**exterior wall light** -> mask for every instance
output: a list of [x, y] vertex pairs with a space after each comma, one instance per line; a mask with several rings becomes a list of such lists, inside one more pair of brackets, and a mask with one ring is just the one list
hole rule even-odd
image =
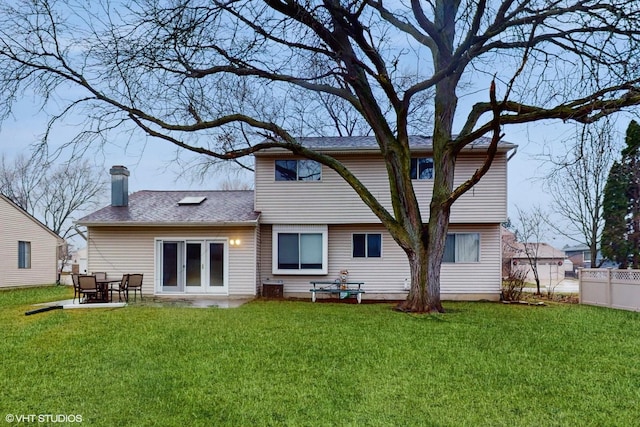
[[230, 239], [230, 242], [229, 242], [231, 246], [239, 246], [241, 244], [241, 240], [239, 239]]

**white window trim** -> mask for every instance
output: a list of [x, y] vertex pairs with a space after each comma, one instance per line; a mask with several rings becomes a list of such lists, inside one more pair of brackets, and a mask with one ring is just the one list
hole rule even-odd
[[[366, 259], [379, 260], [384, 257], [384, 235], [380, 232], [351, 232], [351, 258], [355, 260], [368, 260]], [[380, 236], [380, 257], [373, 257], [369, 256], [368, 252], [368, 241], [366, 236], [375, 234]], [[357, 257], [353, 256], [353, 235], [365, 235], [365, 251], [366, 253], [364, 257]]]
[[[414, 181], [432, 181], [434, 180], [435, 172], [435, 167], [434, 163], [433, 156], [412, 156], [411, 160], [416, 160], [416, 178], [410, 177]], [[432, 163], [432, 175], [434, 175], [430, 178], [420, 178], [419, 173], [419, 160], [422, 159], [430, 159]]]
[[[328, 274], [328, 225], [273, 225], [272, 230], [272, 274], [276, 275], [324, 275]], [[278, 269], [278, 233], [311, 233], [322, 234], [322, 269]]]
[[[32, 249], [31, 241], [18, 241], [18, 268], [22, 270], [25, 269], [31, 269], [32, 253], [31, 255]], [[24, 264], [23, 266], [20, 262], [20, 258], [21, 247], [23, 248]]]
[[[200, 293], [194, 293], [190, 295], [229, 295], [230, 282], [229, 241], [229, 237], [205, 237], [199, 236], [193, 237], [177, 236], [154, 237], [154, 295], [188, 295], [184, 290], [181, 292], [169, 292], [163, 291], [162, 280], [162, 251], [161, 247], [164, 242], [169, 242], [186, 244], [188, 241], [211, 242], [224, 244], [224, 270], [223, 274], [224, 286], [221, 293], [210, 292]], [[208, 286], [204, 288], [208, 291]]]
[[475, 231], [461, 231], [457, 232], [448, 232], [447, 235], [471, 234], [475, 234], [478, 235], [478, 261], [446, 261], [443, 259], [442, 263], [447, 265], [476, 264], [480, 264], [482, 257], [482, 233]]
[[[273, 176], [274, 182], [283, 183], [283, 182], [292, 183], [313, 183], [322, 182], [323, 174], [323, 166], [321, 163], [314, 160], [304, 158], [302, 159], [293, 159], [279, 158], [274, 160], [273, 164], [274, 168], [274, 174]], [[277, 161], [296, 161], [296, 180], [277, 180], [275, 177], [275, 165]], [[320, 179], [316, 180], [303, 180], [299, 179], [299, 161], [312, 161], [318, 164], [320, 169]]]

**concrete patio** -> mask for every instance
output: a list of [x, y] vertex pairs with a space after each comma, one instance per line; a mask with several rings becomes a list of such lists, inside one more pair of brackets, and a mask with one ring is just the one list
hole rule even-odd
[[[237, 297], [183, 297], [185, 296], [173, 297], [168, 296], [160, 297], [155, 296], [153, 297], [146, 297], [142, 300], [138, 298], [134, 301], [130, 301], [130, 304], [144, 306], [164, 307], [165, 306], [199, 308], [236, 308], [254, 299], [250, 297], [241, 298]], [[125, 302], [95, 303], [81, 303], [77, 300], [69, 299], [37, 304], [33, 307], [47, 307], [60, 306], [64, 309], [120, 308], [129, 305]]]

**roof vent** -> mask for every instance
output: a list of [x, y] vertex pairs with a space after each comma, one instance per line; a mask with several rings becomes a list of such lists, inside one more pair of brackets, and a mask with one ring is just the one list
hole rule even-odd
[[181, 199], [177, 204], [181, 206], [186, 205], [197, 205], [201, 204], [205, 199], [206, 201], [206, 197], [202, 196], [188, 196]]

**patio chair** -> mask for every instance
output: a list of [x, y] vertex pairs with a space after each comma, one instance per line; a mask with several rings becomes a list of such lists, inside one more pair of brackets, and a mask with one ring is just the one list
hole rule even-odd
[[107, 276], [107, 273], [105, 272], [92, 272], [91, 275], [95, 276], [97, 281], [105, 281]]
[[128, 284], [129, 276], [128, 274], [123, 274], [121, 281], [116, 283], [111, 284], [109, 289], [110, 293], [110, 300], [113, 301], [113, 291], [117, 291], [119, 300], [120, 301], [122, 300], [121, 296], [124, 295], [125, 301], [127, 300], [127, 295], [126, 293]]
[[100, 293], [97, 282], [96, 277], [91, 275], [82, 275], [78, 277], [78, 283], [79, 291], [80, 295], [84, 295], [86, 301], [91, 298], [96, 299], [99, 297]]
[[126, 292], [126, 300], [129, 301], [129, 291], [132, 290], [134, 291], [134, 302], [136, 299], [136, 292], [139, 291], [141, 296], [141, 300], [143, 300], [142, 294], [142, 290], [143, 274], [130, 274], [128, 278], [128, 282]]
[[72, 279], [72, 282], [74, 290], [73, 304], [74, 303], [75, 303], [76, 296], [80, 301], [80, 293], [79, 282], [78, 280], [79, 274], [73, 274], [71, 275]]

